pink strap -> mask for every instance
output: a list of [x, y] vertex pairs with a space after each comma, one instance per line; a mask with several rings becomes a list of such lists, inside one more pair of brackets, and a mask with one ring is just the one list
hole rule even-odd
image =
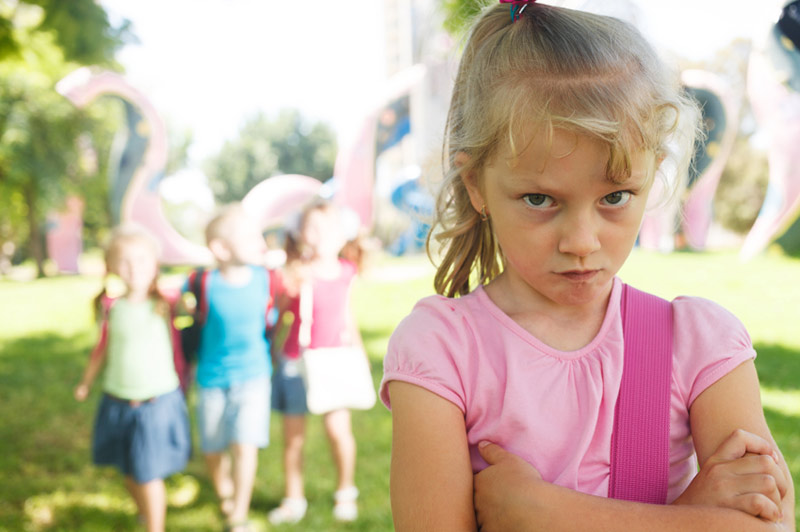
[[669, 478], [669, 442], [673, 320], [671, 303], [623, 284], [622, 309], [624, 344], [624, 366], [621, 385], [615, 411], [614, 427], [611, 444], [611, 470], [609, 486], [609, 498], [665, 505]]

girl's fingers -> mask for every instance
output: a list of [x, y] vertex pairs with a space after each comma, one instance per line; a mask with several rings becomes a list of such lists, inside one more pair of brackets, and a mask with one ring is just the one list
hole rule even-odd
[[750, 474], [737, 479], [736, 484], [736, 491], [739, 495], [736, 497], [756, 497], [761, 502], [763, 497], [768, 500], [776, 507], [778, 512], [780, 512], [782, 496], [778, 488], [778, 484], [776, 478], [768, 474]]
[[758, 477], [769, 477], [774, 484], [780, 500], [785, 496], [788, 489], [788, 482], [785, 474], [782, 468], [775, 460], [772, 456], [764, 455], [748, 455], [736, 461], [735, 473], [741, 475], [750, 475]]
[[762, 455], [767, 455], [775, 459], [775, 448], [770, 442], [760, 436], [741, 429], [736, 429], [726, 440], [722, 442], [713, 455], [722, 460], [734, 460], [743, 457], [748, 453]]
[[773, 500], [760, 493], [750, 493], [738, 496], [734, 501], [735, 508], [749, 514], [769, 521], [776, 522], [782, 520], [782, 513], [780, 505], [775, 503]]

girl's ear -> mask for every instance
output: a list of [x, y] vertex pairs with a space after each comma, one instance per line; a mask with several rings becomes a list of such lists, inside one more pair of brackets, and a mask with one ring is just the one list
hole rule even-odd
[[220, 262], [227, 262], [230, 258], [230, 251], [228, 246], [224, 240], [217, 238], [209, 240], [208, 247], [215, 259]]
[[469, 169], [470, 156], [463, 152], [458, 152], [454, 158], [454, 163], [456, 168], [463, 169], [460, 173], [460, 177], [466, 188], [470, 198], [471, 203], [476, 212], [481, 213], [482, 208], [485, 208], [485, 201], [478, 181], [477, 174], [473, 169]]

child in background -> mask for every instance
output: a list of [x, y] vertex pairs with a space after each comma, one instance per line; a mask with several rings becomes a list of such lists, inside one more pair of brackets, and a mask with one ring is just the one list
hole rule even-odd
[[[270, 301], [270, 276], [262, 264], [265, 243], [254, 221], [250, 219], [240, 205], [234, 204], [226, 208], [206, 225], [207, 244], [218, 266], [207, 273], [204, 295], [205, 317], [197, 360], [196, 380], [198, 387], [197, 421], [205, 460], [226, 521], [226, 531], [245, 532], [250, 529], [248, 516], [257, 466], [258, 448], [267, 447], [269, 440], [270, 390], [271, 366], [268, 341], [266, 337], [266, 316]], [[188, 282], [183, 291], [189, 291]]]
[[448, 119], [445, 187], [439, 199], [436, 239], [441, 241], [443, 259], [434, 278], [437, 295], [421, 300], [393, 334], [385, 361], [381, 397], [393, 414], [391, 497], [396, 530], [651, 530], [794, 530], [794, 492], [786, 463], [772, 438], [761, 407], [753, 347], [741, 322], [717, 304], [699, 298], [679, 297], [671, 303], [675, 331], [669, 407], [669, 465], [665, 505], [609, 499], [608, 495], [615, 406], [622, 381], [623, 339], [620, 303], [624, 285], [616, 274], [633, 248], [654, 179], [671, 166], [685, 171], [695, 138], [697, 110], [638, 31], [617, 19], [530, 2], [503, 2], [487, 7], [471, 30], [456, 79]]
[[184, 468], [190, 456], [191, 442], [188, 413], [174, 364], [170, 322], [170, 305], [160, 294], [157, 287], [159, 246], [147, 232], [134, 226], [123, 226], [114, 230], [106, 252], [107, 271], [118, 276], [125, 284], [125, 293], [116, 300], [108, 301], [104, 289], [97, 300], [98, 310], [104, 314], [100, 341], [93, 351], [82, 379], [74, 393], [77, 400], [84, 402], [97, 375], [105, 365], [103, 395], [96, 418], [93, 441], [93, 459], [96, 464], [116, 466], [125, 476], [125, 483], [149, 532], [164, 532], [167, 502], [164, 478]]
[[[273, 408], [283, 414], [284, 442], [285, 497], [279, 507], [270, 512], [269, 519], [273, 524], [299, 521], [305, 514], [307, 506], [304, 490], [303, 467], [303, 453], [307, 409], [304, 386], [299, 370], [298, 362], [302, 348], [300, 344], [300, 291], [303, 284], [310, 283], [312, 296], [310, 348], [361, 345], [361, 337], [351, 308], [350, 293], [359, 265], [339, 257], [348, 242], [344, 212], [332, 204], [320, 200], [306, 207], [300, 215], [297, 226], [287, 231], [287, 260], [278, 302], [281, 324], [288, 312], [293, 316], [273, 379]], [[350, 411], [345, 409], [324, 414], [323, 420], [338, 473], [337, 489], [334, 495], [334, 518], [340, 521], [356, 520], [358, 491], [354, 482], [356, 455], [356, 443], [352, 432]], [[350, 240], [349, 257], [360, 258], [361, 252]]]

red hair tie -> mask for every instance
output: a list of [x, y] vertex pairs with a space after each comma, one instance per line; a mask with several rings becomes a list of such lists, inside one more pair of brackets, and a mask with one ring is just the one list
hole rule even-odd
[[535, 3], [536, 0], [500, 0], [500, 3], [506, 3], [511, 4], [510, 7], [511, 18], [512, 22], [516, 21], [522, 14], [526, 8], [530, 4]]

